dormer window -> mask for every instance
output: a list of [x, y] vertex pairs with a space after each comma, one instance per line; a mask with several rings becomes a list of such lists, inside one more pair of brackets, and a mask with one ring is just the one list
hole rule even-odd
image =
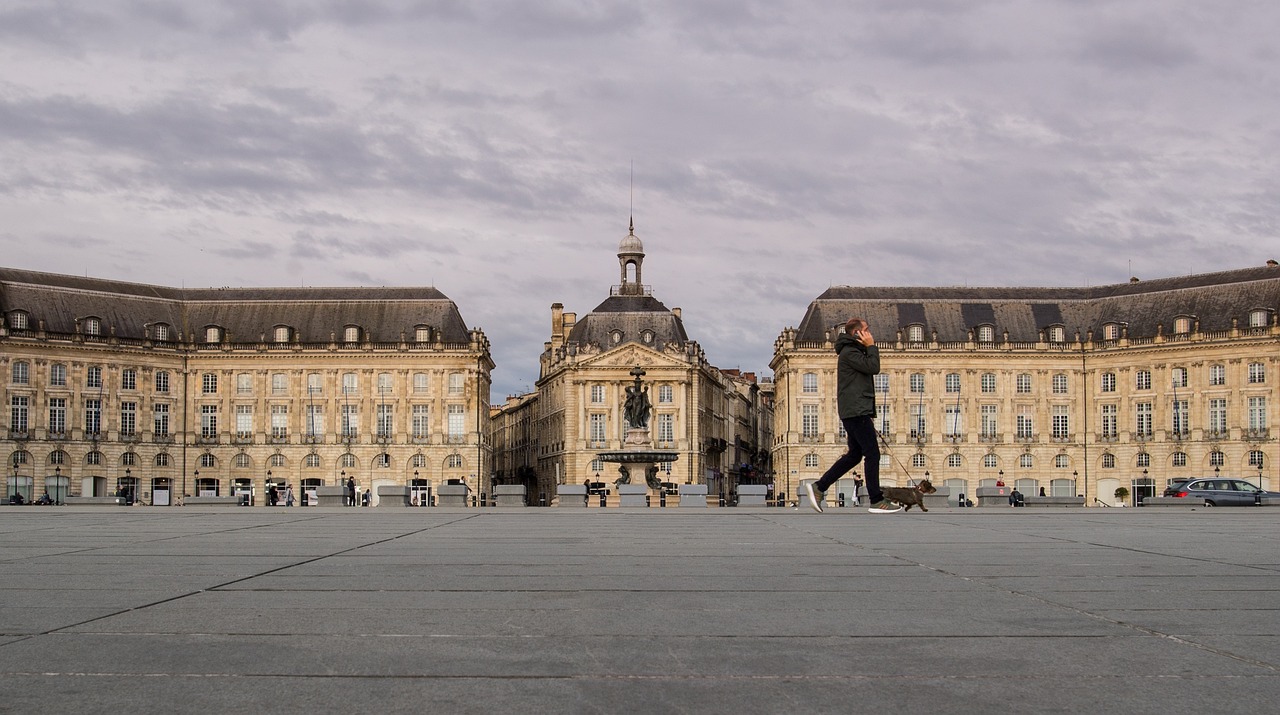
[[907, 326], [907, 341], [913, 343], [919, 343], [924, 342], [924, 326], [919, 324], [915, 324]]
[[1065, 342], [1065, 327], [1058, 325], [1050, 326], [1047, 331], [1049, 343], [1061, 343]]
[[622, 332], [618, 330], [611, 331], [611, 342], [616, 345], [622, 341], [623, 336]]
[[415, 342], [420, 343], [428, 343], [431, 339], [431, 330], [430, 326], [424, 325], [415, 326], [414, 337]]
[[1120, 336], [1120, 325], [1117, 323], [1107, 323], [1103, 325], [1102, 336], [1104, 340], [1118, 340]]
[[292, 332], [290, 327], [281, 325], [274, 328], [273, 335], [273, 339], [275, 343], [286, 343], [290, 342]]
[[90, 336], [99, 336], [102, 334], [101, 321], [98, 317], [85, 317], [82, 322], [83, 334]]
[[1192, 318], [1188, 316], [1177, 316], [1174, 321], [1174, 333], [1182, 335], [1188, 334], [1191, 332], [1192, 322]]
[[30, 325], [29, 313], [19, 310], [10, 312], [8, 322], [10, 329], [15, 330], [28, 330]]
[[644, 330], [641, 334], [641, 339], [643, 343], [648, 344], [652, 344], [654, 339], [654, 333], [649, 330]]
[[152, 330], [153, 340], [160, 342], [167, 342], [171, 340], [171, 329], [168, 324], [160, 323], [152, 326]]
[[343, 342], [348, 343], [358, 343], [361, 338], [361, 330], [359, 326], [349, 325], [344, 328], [343, 335]]
[[977, 326], [976, 332], [977, 342], [982, 343], [993, 343], [995, 340], [995, 326], [987, 324]]
[[222, 342], [223, 336], [223, 331], [221, 327], [217, 326], [208, 326], [205, 330], [205, 343], [210, 344], [216, 344]]
[[1265, 309], [1256, 309], [1249, 312], [1248, 324], [1250, 328], [1256, 328], [1267, 327], [1269, 320], [1269, 311]]

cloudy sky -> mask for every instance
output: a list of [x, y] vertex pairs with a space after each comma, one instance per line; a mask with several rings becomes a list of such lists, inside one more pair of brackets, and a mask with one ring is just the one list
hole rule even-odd
[[1279, 256], [1280, 4], [1270, 0], [758, 0], [315, 0], [307, 3], [258, 0], [0, 0], [0, 265], [175, 286], [436, 286], [457, 303], [467, 323], [484, 329], [495, 348], [494, 400], [532, 387], [553, 301], [585, 315], [618, 283], [616, 250], [631, 214], [647, 252], [643, 279], [668, 307], [682, 307], [687, 329], [717, 366], [767, 373], [774, 339], [829, 285], [1094, 285], [1259, 265]]

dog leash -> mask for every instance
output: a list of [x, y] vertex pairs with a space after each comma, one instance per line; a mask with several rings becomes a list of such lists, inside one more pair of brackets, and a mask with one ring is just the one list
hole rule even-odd
[[876, 430], [877, 435], [886, 452], [904, 473], [911, 487], [916, 488], [917, 484], [905, 466], [896, 456], [890, 448], [888, 442], [880, 431]]

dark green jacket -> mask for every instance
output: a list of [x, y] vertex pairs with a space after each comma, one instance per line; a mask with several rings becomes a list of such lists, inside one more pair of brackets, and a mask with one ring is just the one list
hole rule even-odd
[[878, 346], [863, 346], [846, 333], [840, 333], [835, 343], [835, 349], [838, 354], [837, 379], [837, 394], [838, 414], [841, 419], [863, 416], [875, 416], [876, 412], [874, 382], [873, 375], [880, 373], [880, 359]]

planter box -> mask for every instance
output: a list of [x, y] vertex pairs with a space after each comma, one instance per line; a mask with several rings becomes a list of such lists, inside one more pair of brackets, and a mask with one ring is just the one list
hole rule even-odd
[[526, 489], [525, 485], [493, 485], [493, 492], [494, 505], [500, 507], [523, 507], [527, 506], [526, 499]]
[[707, 508], [706, 495], [707, 497], [707, 486], [704, 484], [682, 484], [678, 486], [680, 498], [679, 505], [680, 508]]

